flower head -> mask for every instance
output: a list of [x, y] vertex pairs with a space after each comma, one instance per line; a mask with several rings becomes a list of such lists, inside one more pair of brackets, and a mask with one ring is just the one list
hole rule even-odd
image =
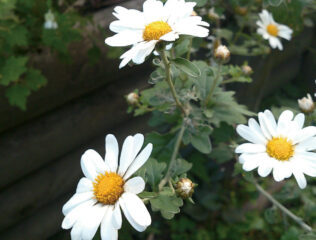
[[306, 113], [310, 113], [314, 111], [315, 107], [314, 101], [313, 100], [310, 94], [307, 94], [307, 98], [305, 97], [301, 98], [303, 99], [298, 99], [298, 103], [299, 107], [302, 111]]
[[293, 30], [288, 27], [288, 26], [280, 24], [275, 22], [271, 13], [270, 13], [266, 10], [264, 10], [259, 14], [260, 20], [257, 21], [257, 25], [260, 27], [257, 30], [258, 34], [262, 35], [263, 38], [269, 40], [270, 46], [273, 48], [278, 48], [279, 50], [283, 50], [283, 47], [279, 37], [283, 38], [290, 41]]
[[298, 114], [294, 117], [293, 112], [286, 110], [280, 116], [277, 123], [272, 113], [268, 110], [258, 113], [259, 123], [253, 118], [249, 119], [248, 126], [242, 125], [237, 125], [237, 133], [242, 137], [250, 142], [242, 144], [236, 148], [235, 152], [240, 153], [239, 160], [245, 171], [251, 171], [258, 167], [258, 173], [261, 177], [265, 177], [273, 171], [273, 178], [278, 182], [290, 177], [293, 174], [300, 188], [305, 188], [307, 183], [304, 174], [314, 177], [316, 177], [316, 153], [310, 151], [316, 150], [316, 127], [312, 126], [303, 128], [305, 117], [302, 113]]
[[121, 227], [122, 223], [121, 209], [129, 222], [136, 230], [142, 232], [151, 224], [151, 218], [143, 202], [137, 195], [144, 190], [145, 184], [144, 180], [140, 177], [129, 178], [148, 160], [152, 150], [152, 144], [149, 144], [139, 153], [145, 139], [141, 133], [125, 138], [120, 156], [120, 166], [118, 163], [119, 147], [116, 139], [113, 135], [106, 135], [106, 149], [105, 160], [95, 151], [90, 149], [85, 152], [81, 159], [81, 166], [85, 177], [81, 178], [78, 184], [76, 192], [72, 198], [64, 205], [62, 210], [65, 217], [62, 223], [62, 228], [67, 229], [71, 229], [71, 239], [92, 239], [100, 224], [101, 228], [101, 240], [109, 239], [114, 240], [118, 238], [118, 231]]
[[113, 15], [119, 19], [110, 24], [110, 30], [116, 33], [114, 36], [105, 39], [105, 43], [111, 46], [126, 46], [133, 45], [131, 49], [124, 53], [120, 58], [123, 59], [120, 65], [120, 68], [124, 67], [131, 59], [135, 64], [140, 64], [144, 62], [146, 57], [153, 51], [157, 43], [161, 41], [172, 42], [179, 38], [179, 35], [189, 35], [199, 37], [204, 37], [208, 36], [209, 31], [206, 27], [210, 25], [203, 21], [201, 17], [192, 15], [193, 9], [196, 3], [190, 2], [186, 2], [183, 0], [169, 0], [164, 4], [158, 0], [146, 0], [143, 5], [143, 12], [133, 9], [128, 9], [121, 7], [115, 7]]

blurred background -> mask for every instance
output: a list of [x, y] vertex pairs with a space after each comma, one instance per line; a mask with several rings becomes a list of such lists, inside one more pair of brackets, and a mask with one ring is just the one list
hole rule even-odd
[[[6, 240], [41, 239], [70, 239], [69, 232], [61, 230], [62, 214], [61, 207], [74, 193], [77, 182], [82, 176], [80, 165], [80, 158], [85, 149], [92, 148], [104, 155], [104, 136], [108, 133], [115, 133], [122, 144], [122, 139], [129, 134], [148, 131], [147, 116], [134, 118], [127, 111], [127, 105], [124, 96], [135, 89], [144, 89], [152, 84], [148, 81], [152, 69], [150, 60], [142, 65], [118, 69], [119, 62], [118, 57], [124, 49], [110, 49], [104, 44], [104, 40], [109, 34], [108, 25], [114, 19], [112, 15], [113, 7], [118, 4], [127, 8], [141, 9], [143, 0], [61, 0], [55, 1], [33, 0], [0, 0], [0, 199], [0, 239]], [[246, 60], [253, 69], [253, 83], [246, 85], [235, 83], [228, 87], [237, 91], [237, 99], [255, 111], [273, 105], [293, 106], [297, 104], [296, 100], [309, 93], [313, 95], [316, 91], [316, 29], [313, 22], [315, 14], [304, 19], [292, 41], [286, 43], [284, 52], [274, 51], [264, 56], [248, 56], [239, 52], [232, 56], [231, 63], [241, 64]], [[225, 1], [227, 15], [223, 25], [233, 25], [250, 10], [249, 1]], [[190, 239], [190, 232], [195, 232], [188, 225], [187, 217], [179, 218], [168, 227], [174, 232], [189, 233], [181, 239]], [[247, 205], [246, 208], [261, 210], [269, 204], [263, 200], [256, 205]], [[292, 4], [306, 3], [311, 1], [292, 0]], [[142, 234], [143, 239], [151, 239], [151, 234]], [[206, 237], [202, 234], [200, 239], [216, 239]], [[291, 17], [295, 19], [295, 12], [291, 12]], [[277, 184], [272, 189], [280, 189]], [[211, 214], [217, 215], [215, 208]], [[228, 236], [220, 239], [233, 239]], [[182, 227], [175, 229], [177, 223]], [[169, 239], [180, 239], [173, 237]]]

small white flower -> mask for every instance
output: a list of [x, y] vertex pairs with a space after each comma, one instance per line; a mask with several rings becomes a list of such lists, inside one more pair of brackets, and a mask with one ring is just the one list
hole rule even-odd
[[142, 232], [151, 224], [151, 217], [147, 209], [142, 201], [137, 195], [145, 189], [145, 181], [140, 177], [134, 177], [129, 179], [148, 159], [152, 150], [152, 144], [149, 144], [139, 153], [144, 141], [144, 137], [141, 133], [125, 138], [120, 156], [120, 165], [118, 166], [119, 147], [116, 138], [112, 135], [107, 135], [105, 148], [106, 152], [104, 161], [96, 151], [90, 149], [85, 152], [81, 159], [81, 167], [85, 177], [81, 178], [78, 184], [75, 195], [64, 205], [62, 210], [65, 217], [62, 223], [62, 228], [67, 229], [72, 228], [71, 233], [71, 239], [92, 239], [101, 224], [101, 240], [116, 240], [118, 237], [118, 231], [121, 227], [122, 221], [121, 209], [129, 222], [136, 230]]
[[193, 9], [196, 3], [192, 2], [186, 2], [183, 0], [169, 0], [164, 4], [158, 0], [146, 0], [143, 5], [143, 12], [133, 9], [128, 9], [121, 7], [116, 7], [113, 14], [118, 19], [110, 24], [110, 30], [117, 34], [104, 40], [106, 44], [117, 47], [133, 45], [131, 49], [124, 53], [120, 58], [123, 59], [119, 67], [122, 68], [131, 60], [136, 64], [140, 64], [144, 62], [146, 57], [154, 50], [156, 44], [160, 41], [174, 42], [181, 35], [189, 35], [199, 37], [207, 37], [209, 32], [208, 28], [209, 24], [203, 21], [201, 17], [197, 16], [192, 16]]
[[51, 10], [49, 10], [45, 15], [45, 19], [44, 28], [47, 29], [57, 29], [58, 27], [58, 25], [55, 19], [55, 17]]
[[237, 133], [242, 137], [250, 142], [242, 144], [236, 148], [235, 152], [240, 153], [239, 160], [245, 171], [251, 171], [258, 167], [258, 173], [261, 177], [265, 177], [270, 174], [273, 169], [273, 178], [278, 182], [290, 177], [293, 174], [300, 188], [305, 188], [307, 184], [304, 174], [314, 177], [316, 177], [316, 152], [310, 152], [316, 149], [316, 127], [310, 126], [303, 128], [305, 116], [302, 112], [294, 116], [293, 112], [286, 110], [280, 116], [277, 122], [270, 110], [263, 111], [258, 114], [260, 126], [254, 118], [249, 119], [248, 126], [242, 125], [237, 125]]
[[303, 99], [298, 99], [298, 104], [300, 109], [304, 112], [309, 113], [314, 111], [315, 105], [313, 100], [310, 94], [307, 94], [307, 98], [305, 97], [301, 98]]
[[263, 10], [259, 15], [260, 19], [256, 22], [259, 27], [257, 30], [258, 34], [262, 35], [263, 39], [269, 40], [269, 43], [272, 48], [278, 48], [279, 50], [283, 50], [283, 47], [279, 37], [283, 38], [290, 41], [293, 30], [288, 27], [288, 26], [276, 23], [273, 18], [272, 14], [267, 11], [268, 10]]

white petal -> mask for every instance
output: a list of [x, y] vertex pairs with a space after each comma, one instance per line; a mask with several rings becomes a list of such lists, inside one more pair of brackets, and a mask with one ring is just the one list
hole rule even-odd
[[259, 153], [260, 154], [243, 154], [242, 157], [245, 160], [241, 160], [244, 162], [242, 168], [246, 171], [251, 171], [259, 166], [261, 159], [263, 156], [263, 155]]
[[134, 159], [132, 159], [134, 150], [133, 148], [134, 144], [134, 139], [132, 136], [128, 136], [124, 141], [123, 146], [121, 151], [120, 160], [120, 164], [118, 172], [122, 177]]
[[109, 207], [107, 208], [103, 219], [102, 218], [101, 227], [101, 239], [104, 240], [117, 240], [118, 238], [118, 230], [113, 227], [112, 220], [113, 211], [111, 206], [107, 206]]
[[135, 44], [133, 47], [120, 56], [121, 59], [123, 59], [120, 64], [119, 67], [120, 69], [127, 65], [129, 61], [131, 61], [134, 56], [137, 52], [137, 46], [140, 44]]
[[128, 179], [131, 175], [135, 173], [148, 159], [152, 151], [152, 147], [153, 147], [151, 143], [149, 143], [141, 152], [137, 157], [132, 163], [129, 167], [124, 176], [124, 180]]
[[316, 127], [312, 126], [308, 126], [310, 127], [303, 128], [301, 131], [300, 130], [294, 138], [293, 140], [294, 140], [293, 142], [294, 144], [305, 140], [311, 137], [314, 137], [316, 134]]
[[307, 184], [306, 179], [304, 175], [301, 171], [297, 169], [293, 169], [293, 174], [296, 179], [297, 182], [300, 188], [303, 189], [305, 188]]
[[265, 177], [267, 176], [271, 173], [272, 169], [272, 165], [267, 162], [264, 162], [260, 163], [260, 164], [258, 168], [258, 173], [261, 177]]
[[249, 143], [246, 143], [239, 145], [235, 150], [236, 153], [257, 153], [264, 152], [266, 151], [266, 147], [264, 145], [260, 144], [253, 144]]
[[142, 30], [132, 31], [127, 30], [118, 33], [111, 37], [106, 38], [105, 41], [106, 44], [113, 47], [119, 47], [132, 45], [139, 42], [143, 41], [143, 32]]
[[146, 58], [146, 57], [150, 55], [154, 49], [156, 44], [159, 41], [155, 40], [151, 40], [153, 41], [146, 42], [142, 42], [138, 44], [138, 46], [137, 50], [132, 58], [133, 62], [136, 64], [140, 64], [144, 62]]
[[124, 186], [124, 188], [125, 192], [129, 192], [131, 193], [138, 194], [142, 192], [143, 191], [145, 187], [145, 183], [144, 181], [141, 177], [137, 176], [137, 177], [132, 178], [127, 181]]
[[295, 157], [299, 159], [306, 164], [307, 164], [313, 167], [316, 167], [316, 153], [312, 152], [296, 152], [295, 155]]
[[296, 145], [295, 150], [296, 151], [302, 152], [315, 150], [316, 148], [316, 137], [310, 137], [303, 141], [298, 143], [298, 145]]
[[89, 149], [82, 155], [81, 160], [81, 167], [83, 172], [86, 177], [92, 181], [101, 173], [104, 173], [107, 169], [106, 165], [100, 155], [95, 151], [91, 149]]
[[255, 119], [251, 118], [248, 121], [248, 125], [250, 129], [253, 133], [253, 135], [254, 133], [261, 144], [266, 145], [267, 141], [267, 139], [265, 138], [260, 126]]
[[82, 193], [77, 193], [72, 196], [64, 205], [62, 209], [63, 214], [66, 215], [75, 207], [84, 202], [90, 200], [94, 198], [93, 192], [86, 192]]
[[276, 182], [280, 182], [280, 181], [284, 180], [285, 176], [283, 175], [285, 175], [283, 171], [282, 166], [279, 162], [280, 161], [276, 160], [278, 162], [276, 162], [274, 167], [273, 170], [273, 175], [274, 179]]
[[119, 200], [120, 202], [120, 206], [121, 206], [125, 216], [132, 226], [138, 231], [144, 231], [151, 223], [151, 217], [147, 209], [142, 201], [139, 197], [134, 194], [130, 193], [123, 193], [123, 194]]
[[119, 150], [118, 143], [114, 135], [110, 134], [109, 133], [106, 137], [105, 146], [105, 162], [109, 165], [110, 169], [112, 172], [116, 172], [117, 171], [118, 161], [118, 156]]
[[65, 217], [62, 223], [62, 228], [65, 229], [70, 229], [74, 224], [80, 217], [82, 215], [87, 211], [92, 208], [93, 204], [95, 204], [95, 201], [93, 200], [88, 200], [73, 208]]
[[307, 163], [303, 160], [299, 158], [295, 157], [293, 157], [292, 160], [295, 165], [296, 168], [301, 170], [303, 173], [312, 177], [316, 177], [316, 166], [314, 166], [314, 167]]
[[265, 118], [264, 119], [265, 124], [267, 127], [269, 131], [272, 136], [276, 136], [277, 134], [277, 125], [274, 117], [271, 111], [269, 110], [265, 110], [264, 113]]
[[278, 134], [282, 136], [286, 136], [290, 129], [289, 128], [291, 120], [292, 122], [293, 116], [293, 112], [288, 110], [286, 110], [282, 112], [278, 120], [278, 127], [277, 125]]
[[284, 25], [278, 24], [278, 28], [279, 30], [278, 35], [283, 38], [287, 40], [290, 40], [291, 38], [291, 36], [293, 32], [293, 30], [288, 27]]
[[163, 14], [163, 4], [161, 1], [153, 0], [146, 0], [143, 5], [143, 11], [145, 15], [145, 19], [147, 23], [150, 23], [155, 21], [160, 20]]
[[120, 229], [122, 225], [122, 217], [120, 208], [119, 203], [118, 201], [115, 205], [113, 212], [113, 216], [112, 223], [114, 228], [116, 229]]
[[132, 159], [134, 160], [136, 156], [137, 156], [143, 145], [144, 141], [144, 135], [139, 133], [138, 133], [133, 136], [134, 140], [133, 155]]
[[169, 41], [174, 41], [179, 38], [179, 35], [174, 32], [170, 32], [166, 34], [161, 37], [160, 36], [160, 40]]
[[86, 213], [86, 215], [84, 219], [84, 226], [81, 235], [82, 239], [93, 239], [94, 235], [95, 235], [100, 224], [103, 218], [105, 213], [106, 207], [105, 205], [97, 204], [90, 209]]
[[271, 139], [271, 135], [267, 124], [270, 124], [268, 119], [266, 117], [264, 113], [260, 112], [258, 115], [258, 117], [261, 129], [264, 135], [267, 139]]
[[238, 125], [236, 129], [237, 133], [242, 137], [250, 142], [257, 144], [258, 144], [262, 143], [262, 138], [258, 137], [258, 135], [253, 132], [248, 126], [242, 125]]
[[297, 127], [299, 130], [303, 128], [305, 120], [305, 115], [302, 113], [300, 113], [296, 115], [293, 121], [294, 121], [297, 126]]
[[91, 191], [93, 190], [93, 185], [92, 181], [87, 178], [83, 177], [85, 178], [81, 178], [77, 186], [76, 193], [81, 193]]

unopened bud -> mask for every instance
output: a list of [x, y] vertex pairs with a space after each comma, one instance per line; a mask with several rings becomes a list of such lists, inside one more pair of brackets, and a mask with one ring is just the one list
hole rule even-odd
[[236, 13], [242, 16], [245, 16], [248, 12], [248, 11], [247, 7], [239, 7], [241, 6], [237, 7], [236, 6], [235, 11]]
[[210, 20], [216, 21], [220, 19], [220, 16], [216, 13], [214, 8], [210, 8], [212, 9], [209, 9], [208, 13], [207, 17], [208, 16]]
[[139, 95], [137, 93], [133, 92], [132, 92], [128, 94], [126, 98], [128, 103], [128, 104], [133, 105], [137, 104], [139, 100]]
[[307, 94], [307, 98], [305, 97], [301, 98], [303, 99], [298, 99], [298, 103], [299, 107], [300, 108], [302, 112], [309, 113], [313, 112], [315, 108], [315, 105], [312, 98], [310, 94]]
[[198, 16], [196, 12], [194, 11], [192, 11], [191, 16]]
[[215, 58], [223, 61], [227, 61], [228, 60], [230, 56], [230, 52], [228, 48], [224, 45], [221, 45], [217, 47], [214, 52], [214, 56]]
[[252, 68], [248, 65], [243, 65], [242, 68], [243, 73], [246, 75], [251, 75], [253, 72]]
[[181, 178], [176, 184], [176, 191], [179, 196], [184, 199], [190, 198], [193, 195], [194, 191], [195, 184], [189, 179], [187, 178]]

